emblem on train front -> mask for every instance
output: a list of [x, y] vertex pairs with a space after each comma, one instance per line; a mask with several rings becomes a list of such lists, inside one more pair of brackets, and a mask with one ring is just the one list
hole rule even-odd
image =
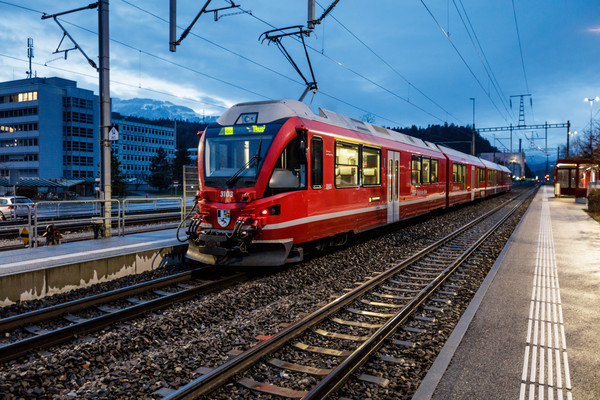
[[228, 226], [230, 222], [230, 210], [218, 210], [217, 213], [217, 220], [220, 226], [224, 228]]

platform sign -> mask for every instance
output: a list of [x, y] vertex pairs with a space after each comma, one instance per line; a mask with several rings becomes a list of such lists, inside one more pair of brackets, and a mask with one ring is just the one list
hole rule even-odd
[[25, 245], [28, 245], [29, 239], [29, 233], [27, 227], [24, 227], [20, 228], [20, 236]]

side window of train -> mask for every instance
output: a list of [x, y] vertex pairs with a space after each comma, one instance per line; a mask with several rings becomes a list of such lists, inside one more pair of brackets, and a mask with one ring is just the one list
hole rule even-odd
[[302, 150], [300, 144], [300, 138], [294, 137], [284, 149], [278, 158], [271, 176], [267, 190], [265, 194], [266, 196], [298, 190], [305, 189], [307, 185], [306, 160], [302, 155]]
[[455, 163], [453, 163], [452, 168], [452, 181], [453, 183], [457, 183], [458, 181], [458, 165]]
[[432, 159], [431, 162], [431, 174], [430, 183], [438, 183], [438, 160], [436, 159]]
[[362, 181], [364, 186], [373, 186], [380, 185], [381, 181], [380, 180], [381, 150], [379, 149], [368, 147], [363, 147], [362, 152]]
[[482, 185], [480, 184], [485, 182], [485, 170], [482, 168], [477, 168], [478, 174], [478, 187], [479, 187]]
[[425, 184], [429, 184], [430, 182], [430, 168], [431, 160], [430, 158], [422, 157], [422, 162], [421, 167], [422, 165], [421, 172], [421, 176], [422, 180], [421, 183]]
[[359, 177], [360, 158], [359, 146], [360, 145], [342, 142], [336, 142], [335, 157], [335, 186], [340, 188], [349, 187], [355, 187], [360, 186]]
[[321, 189], [323, 184], [323, 140], [319, 137], [313, 137], [311, 141], [311, 185], [313, 189]]
[[461, 164], [457, 163], [453, 163], [453, 180], [451, 180], [455, 183], [459, 183], [461, 184], [463, 191], [466, 187], [466, 165]]
[[421, 184], [421, 163], [422, 159], [421, 156], [412, 155], [411, 170], [411, 183], [414, 185]]

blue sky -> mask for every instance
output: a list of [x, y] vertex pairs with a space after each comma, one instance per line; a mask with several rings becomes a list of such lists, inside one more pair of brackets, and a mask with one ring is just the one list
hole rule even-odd
[[[600, 9], [595, 1], [449, 0], [376, 1], [342, 0], [306, 40], [319, 89], [314, 97], [310, 93], [305, 100], [315, 112], [320, 107], [361, 119], [368, 113], [376, 124], [384, 126], [424, 126], [443, 123], [472, 124], [474, 99], [476, 127], [506, 126], [519, 123], [519, 99], [514, 97], [510, 108], [510, 96], [531, 93], [533, 107], [525, 100], [525, 123], [532, 124], [571, 122], [573, 131], [589, 130], [590, 107], [583, 98], [600, 96]], [[213, 15], [203, 15], [175, 53], [168, 52], [168, 1], [112, 0], [110, 6], [111, 95], [122, 99], [141, 97], [165, 100], [190, 107], [200, 114], [219, 115], [228, 107], [239, 102], [299, 97], [304, 88], [300, 78], [276, 47], [259, 41], [260, 33], [275, 28], [307, 24], [307, 0], [268, 1], [264, 0], [237, 1], [241, 8], [228, 12], [215, 23]], [[35, 46], [33, 70], [41, 77], [58, 76], [78, 81], [79, 86], [98, 91], [97, 74], [77, 51], [69, 51], [67, 60], [60, 54], [54, 54], [62, 36], [60, 28], [51, 20], [41, 20], [41, 11], [51, 14], [87, 5], [91, 1], [0, 0], [0, 81], [25, 78], [27, 37], [33, 37]], [[92, 59], [97, 60], [97, 11], [86, 10], [61, 17], [63, 25]], [[540, 137], [534, 144], [544, 148], [543, 130], [514, 133], [513, 149], [521, 138], [530, 160], [546, 158], [527, 138]], [[190, 23], [204, 2], [178, 0], [178, 35]], [[303, 49], [290, 37], [284, 43], [304, 73], [308, 75]], [[566, 143], [566, 129], [551, 129], [548, 139], [550, 149]], [[497, 133], [498, 147], [509, 146], [508, 133]], [[318, 0], [316, 11], [318, 17], [331, 0]], [[225, 6], [225, 0], [213, 0], [209, 8]], [[596, 103], [592, 112], [599, 117], [600, 103]], [[72, 47], [67, 38], [60, 49]], [[484, 135], [493, 143], [493, 135]]]

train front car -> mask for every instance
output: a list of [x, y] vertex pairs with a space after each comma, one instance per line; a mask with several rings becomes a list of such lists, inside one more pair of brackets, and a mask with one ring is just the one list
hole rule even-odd
[[307, 149], [306, 132], [297, 116], [306, 111], [295, 102], [280, 101], [238, 104], [223, 114], [216, 123], [209, 125], [200, 138], [198, 157], [200, 189], [196, 197], [197, 214], [193, 217], [187, 232], [189, 245], [186, 257], [207, 264], [230, 265], [280, 265], [288, 261], [300, 260], [302, 255], [291, 250], [295, 240], [292, 235], [288, 237], [275, 236], [264, 226], [279, 223], [284, 212], [287, 218], [302, 215], [303, 194], [306, 188]]

